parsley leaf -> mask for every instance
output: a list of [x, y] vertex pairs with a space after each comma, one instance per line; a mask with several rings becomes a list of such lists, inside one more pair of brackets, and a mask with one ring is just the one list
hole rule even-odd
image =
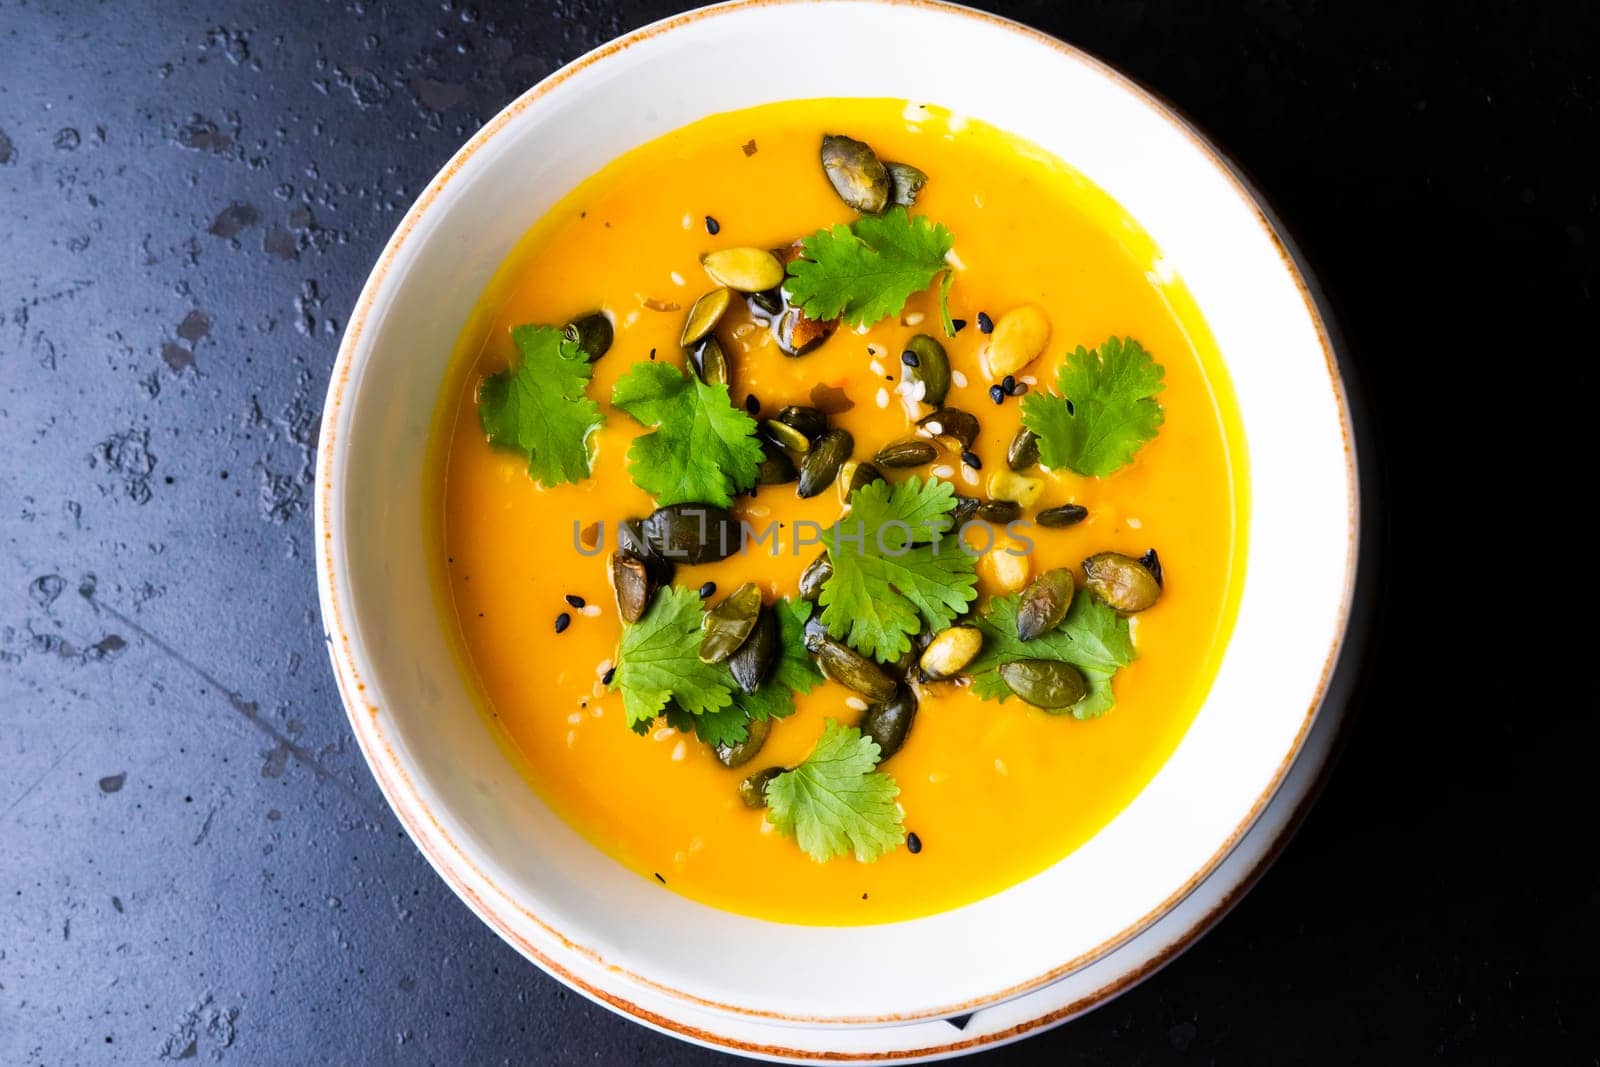
[[1041, 462], [1053, 469], [1067, 468], [1086, 476], [1105, 477], [1131, 461], [1141, 446], [1155, 437], [1164, 421], [1164, 411], [1155, 397], [1164, 387], [1164, 370], [1135, 339], [1110, 337], [1093, 352], [1080, 345], [1058, 371], [1055, 393], [1035, 391], [1022, 399], [1022, 422], [1037, 435]]
[[795, 710], [794, 693], [808, 693], [824, 678], [805, 646], [804, 629], [813, 607], [809, 602], [797, 599], [783, 599], [772, 605], [779, 625], [779, 653], [770, 675], [753, 695], [736, 688], [733, 693], [734, 703], [752, 721], [790, 716]]
[[[950, 230], [923, 217], [910, 217], [903, 206], [897, 206], [880, 216], [862, 216], [853, 222], [819, 230], [803, 240], [803, 256], [790, 262], [786, 287], [790, 299], [810, 318], [821, 321], [842, 318], [851, 326], [871, 325], [884, 318], [898, 315], [911, 295], [927, 289], [937, 276], [950, 270], [945, 258], [954, 245]], [[955, 334], [948, 310], [949, 273], [939, 295], [946, 336]]]
[[1127, 620], [1083, 590], [1078, 591], [1065, 619], [1056, 629], [1027, 642], [1017, 639], [1018, 593], [992, 599], [974, 623], [985, 635], [982, 649], [966, 670], [974, 679], [974, 691], [981, 697], [1003, 701], [1014, 694], [996, 669], [1002, 664], [1021, 659], [1047, 659], [1070, 663], [1082, 672], [1090, 688], [1087, 697], [1066, 709], [1079, 719], [1095, 718], [1111, 709], [1116, 703], [1110, 682], [1116, 670], [1131, 663], [1135, 655]]
[[756, 423], [743, 409], [732, 406], [726, 384], [709, 385], [665, 362], [638, 362], [614, 387], [611, 403], [644, 424], [657, 426], [654, 432], [637, 437], [629, 450], [630, 472], [636, 485], [655, 496], [659, 507], [679, 503], [705, 503], [728, 507], [735, 493], [753, 485], [764, 453], [755, 436]]
[[580, 481], [590, 475], [589, 435], [604, 421], [598, 404], [585, 394], [593, 369], [576, 343], [566, 340], [560, 327], [518, 325], [510, 333], [521, 355], [517, 366], [483, 378], [477, 393], [480, 426], [491, 444], [527, 454], [529, 475], [546, 487]]
[[724, 664], [704, 664], [700, 659], [702, 601], [694, 590], [668, 585], [659, 591], [651, 608], [639, 622], [625, 626], [612, 691], [621, 691], [628, 724], [636, 730], [666, 710], [669, 699], [690, 715], [714, 712], [731, 705], [732, 678]]
[[910, 649], [910, 638], [924, 623], [937, 630], [949, 626], [976, 596], [975, 558], [954, 541], [940, 542], [937, 535], [951, 528], [955, 499], [952, 487], [943, 480], [912, 477], [899, 483], [875, 482], [853, 492], [850, 513], [824, 532], [821, 539], [830, 554], [834, 572], [821, 589], [822, 622], [834, 637], [845, 637], [855, 649], [887, 663]]
[[799, 766], [774, 778], [766, 787], [770, 821], [778, 831], [795, 839], [803, 850], [820, 863], [852, 852], [859, 862], [870, 862], [899, 846], [905, 838], [902, 816], [896, 801], [900, 789], [891, 776], [875, 769], [879, 759], [879, 745], [856, 729], [829, 719], [811, 755]]

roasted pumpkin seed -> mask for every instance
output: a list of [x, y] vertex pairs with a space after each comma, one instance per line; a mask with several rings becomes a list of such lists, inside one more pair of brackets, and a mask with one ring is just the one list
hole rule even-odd
[[711, 335], [704, 338], [691, 354], [690, 363], [698, 377], [708, 385], [727, 385], [730, 378], [729, 364], [723, 348], [715, 336]]
[[1021, 641], [1030, 641], [1054, 629], [1064, 619], [1071, 604], [1075, 590], [1073, 574], [1069, 568], [1062, 567], [1045, 571], [1032, 580], [1020, 596], [1017, 614], [1017, 635]]
[[937, 409], [944, 403], [951, 384], [951, 369], [945, 349], [936, 339], [927, 334], [919, 333], [907, 341], [904, 351], [912, 360], [902, 359], [904, 367], [903, 376], [906, 381], [920, 387], [920, 395], [913, 390], [912, 397]]
[[955, 493], [955, 504], [951, 513], [953, 530], [959, 531], [962, 526], [976, 518], [983, 505], [981, 501], [976, 498]]
[[659, 508], [643, 521], [642, 530], [646, 544], [654, 554], [670, 561], [697, 564], [719, 561], [738, 551], [742, 543], [741, 524], [727, 510], [713, 505], [696, 503], [682, 503]]
[[1164, 586], [1164, 577], [1161, 563], [1156, 550], [1151, 547], [1138, 561], [1150, 571], [1158, 584]]
[[968, 412], [954, 408], [941, 408], [917, 420], [917, 426], [935, 437], [951, 439], [963, 451], [970, 449], [977, 438], [979, 431], [979, 421]]
[[865, 214], [879, 214], [888, 205], [890, 191], [890, 178], [887, 169], [867, 144], [845, 136], [829, 134], [823, 137], [820, 156], [825, 173], [835, 191], [848, 206]]
[[763, 450], [764, 458], [757, 471], [757, 483], [761, 485], [776, 485], [787, 484], [797, 479], [797, 468], [788, 454], [782, 447], [767, 439], [763, 438], [760, 442]]
[[1068, 527], [1081, 522], [1088, 516], [1088, 511], [1085, 507], [1075, 504], [1066, 504], [1042, 510], [1035, 516], [1035, 520], [1042, 526], [1054, 528]]
[[752, 582], [746, 582], [703, 615], [701, 622], [702, 641], [699, 656], [702, 662], [713, 663], [725, 661], [739, 649], [753, 633], [762, 610], [762, 595], [759, 587]]
[[910, 439], [889, 444], [880, 449], [875, 458], [879, 465], [895, 469], [921, 466], [931, 462], [938, 456], [938, 451], [932, 443], [921, 439]]
[[746, 693], [753, 694], [766, 680], [775, 664], [780, 642], [780, 634], [777, 619], [771, 607], [761, 606], [753, 629], [746, 640], [727, 660], [734, 679]]
[[841, 429], [833, 429], [819, 437], [801, 461], [797, 492], [801, 498], [810, 498], [819, 494], [833, 482], [841, 466], [851, 455], [854, 445], [853, 437], [849, 432]]
[[983, 503], [977, 510], [977, 516], [984, 521], [994, 525], [1005, 525], [1019, 518], [1022, 512], [1022, 506], [1014, 501], [1004, 500], [996, 500]]
[[1037, 500], [1044, 487], [1043, 479], [1020, 474], [1010, 470], [993, 472], [989, 477], [987, 485], [988, 494], [992, 499], [1013, 501], [1023, 507], [1029, 507]]
[[731, 769], [739, 767], [753, 759], [760, 751], [770, 733], [771, 727], [771, 719], [747, 721], [747, 736], [745, 740], [734, 744], [720, 743], [715, 746], [715, 756], [722, 765]]
[[879, 764], [887, 760], [901, 749], [915, 720], [917, 709], [917, 699], [908, 687], [903, 687], [894, 696], [886, 701], [871, 705], [863, 715], [859, 727], [862, 734], [872, 739], [879, 747]]
[[793, 357], [804, 356], [817, 348], [831, 336], [837, 327], [837, 320], [819, 320], [810, 318], [799, 307], [790, 307], [779, 321], [778, 340], [786, 355]]
[[627, 623], [637, 623], [647, 612], [659, 583], [655, 581], [649, 565], [641, 558], [626, 551], [618, 551], [611, 554], [609, 562], [611, 578], [620, 617]]
[[584, 353], [588, 362], [593, 363], [605, 355], [613, 343], [614, 329], [611, 320], [604, 312], [597, 311], [575, 318], [564, 327], [563, 334], [566, 341], [575, 342]]
[[890, 199], [892, 203], [909, 207], [915, 204], [918, 195], [928, 180], [928, 174], [909, 164], [889, 162], [884, 164], [890, 180]]
[[1069, 664], [1055, 660], [1036, 659], [1017, 661], [1001, 665], [998, 670], [1001, 677], [1015, 694], [1028, 703], [1047, 711], [1067, 708], [1083, 699], [1087, 693], [1087, 685], [1081, 671]]
[[802, 573], [799, 580], [799, 592], [802, 599], [814, 602], [818, 599], [823, 585], [833, 574], [831, 559], [827, 552], [823, 551]]
[[825, 413], [814, 407], [799, 405], [788, 405], [781, 409], [776, 417], [778, 421], [802, 433], [810, 440], [815, 440], [828, 430], [828, 419]]
[[1033, 467], [1039, 462], [1038, 441], [1037, 436], [1030, 430], [1024, 427], [1018, 430], [1007, 448], [1007, 463], [1012, 471], [1021, 472]]
[[768, 250], [751, 247], [735, 247], [712, 252], [701, 256], [702, 267], [714, 283], [745, 293], [756, 293], [766, 291], [781, 285], [785, 272], [782, 263]]
[[726, 312], [732, 301], [732, 292], [728, 287], [719, 286], [702, 295], [690, 309], [680, 339], [680, 345], [688, 349], [711, 333]]
[[823, 674], [874, 702], [888, 701], [894, 694], [898, 683], [873, 661], [861, 655], [845, 644], [823, 633], [809, 645]]
[[1087, 578], [1086, 586], [1092, 594], [1121, 614], [1134, 614], [1150, 608], [1160, 597], [1162, 586], [1150, 568], [1139, 560], [1116, 552], [1102, 552], [1089, 557], [1083, 564]]
[[783, 766], [771, 766], [747, 776], [740, 782], [738, 793], [746, 808], [759, 809], [767, 806], [765, 791], [767, 784], [786, 770]]
[[1043, 352], [1050, 338], [1050, 324], [1043, 311], [1034, 305], [1022, 305], [1004, 313], [995, 324], [993, 333], [987, 347], [987, 364], [991, 380], [998, 381], [1019, 371]]
[[974, 627], [964, 626], [954, 626], [942, 631], [931, 640], [919, 659], [919, 665], [925, 677], [931, 680], [947, 679], [958, 674], [975, 658], [982, 646], [982, 633]]
[[785, 305], [781, 287], [757, 293], [749, 294], [747, 305], [753, 314], [774, 318], [782, 313]]

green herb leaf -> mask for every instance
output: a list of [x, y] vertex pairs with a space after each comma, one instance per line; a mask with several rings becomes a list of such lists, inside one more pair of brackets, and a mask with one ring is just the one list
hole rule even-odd
[[723, 708], [695, 715], [684, 711], [675, 703], [669, 703], [665, 711], [667, 723], [682, 734], [693, 732], [703, 742], [711, 746], [722, 744], [734, 745], [745, 741], [748, 736], [748, 717], [743, 709], [735, 703]]
[[898, 483], [878, 482], [857, 489], [851, 496], [851, 511], [821, 535], [832, 561], [833, 573], [821, 589], [822, 622], [834, 637], [843, 637], [857, 650], [887, 663], [910, 649], [910, 639], [925, 623], [936, 630], [949, 626], [976, 596], [975, 560], [954, 538], [941, 541], [938, 536], [951, 527], [955, 499], [952, 487], [943, 480], [912, 477]]
[[612, 404], [656, 431], [637, 437], [629, 450], [630, 472], [636, 485], [655, 496], [658, 506], [680, 503], [707, 503], [727, 507], [736, 493], [753, 485], [764, 454], [755, 435], [756, 423], [745, 411], [732, 405], [726, 384], [709, 385], [665, 362], [639, 362], [614, 386]]
[[640, 621], [624, 628], [619, 659], [610, 689], [622, 693], [627, 722], [636, 731], [667, 709], [669, 699], [689, 715], [701, 715], [730, 706], [732, 679], [724, 664], [704, 664], [700, 659], [702, 601], [694, 590], [668, 585], [659, 591], [650, 609]]
[[489, 376], [480, 381], [477, 398], [481, 428], [492, 445], [522, 452], [528, 457], [528, 474], [545, 487], [580, 481], [590, 475], [589, 437], [604, 421], [598, 404], [585, 393], [593, 370], [577, 343], [566, 340], [560, 327], [520, 325], [510, 331], [521, 357], [515, 367]]
[[1022, 422], [1037, 435], [1041, 463], [1053, 469], [1070, 469], [1082, 475], [1104, 477], [1131, 461], [1141, 446], [1155, 437], [1164, 421], [1164, 410], [1155, 397], [1164, 387], [1164, 370], [1135, 339], [1111, 337], [1092, 352], [1079, 345], [1058, 371], [1055, 394], [1036, 390], [1022, 399]]
[[[786, 289], [792, 302], [800, 306], [808, 317], [821, 321], [841, 318], [851, 326], [871, 325], [884, 318], [900, 314], [910, 296], [928, 288], [939, 274], [950, 270], [945, 258], [954, 243], [950, 230], [923, 217], [910, 217], [903, 206], [895, 206], [881, 216], [863, 216], [851, 223], [822, 229], [804, 239], [802, 256], [789, 263]], [[948, 310], [949, 274], [939, 296], [947, 337], [954, 333]]]
[[900, 790], [891, 775], [875, 770], [879, 757], [879, 745], [856, 729], [829, 719], [811, 755], [799, 766], [774, 778], [766, 787], [770, 821], [778, 831], [795, 839], [802, 849], [819, 862], [852, 853], [859, 862], [870, 862], [901, 844], [905, 835], [896, 798]]
[[992, 599], [974, 623], [984, 634], [983, 648], [966, 670], [973, 677], [973, 690], [981, 697], [1003, 701], [1014, 694], [996, 669], [1002, 664], [1023, 659], [1049, 659], [1071, 664], [1081, 670], [1090, 688], [1087, 697], [1067, 709], [1078, 719], [1096, 718], [1115, 705], [1111, 682], [1116, 670], [1132, 662], [1135, 653], [1127, 620], [1080, 588], [1063, 622], [1054, 630], [1025, 643], [1017, 638], [1018, 593]]

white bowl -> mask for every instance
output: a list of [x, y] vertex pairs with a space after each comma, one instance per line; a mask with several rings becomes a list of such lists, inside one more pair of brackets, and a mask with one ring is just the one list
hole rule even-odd
[[[317, 492], [319, 586], [332, 659], [355, 734], [396, 815], [444, 879], [506, 940], [569, 985], [653, 1025], [715, 1041], [717, 1019], [797, 1026], [878, 1026], [956, 1015], [1020, 995], [1101, 959], [1173, 908], [1229, 854], [1283, 781], [1326, 695], [1352, 598], [1358, 516], [1355, 452], [1344, 391], [1327, 334], [1304, 282], [1255, 197], [1183, 120], [1113, 71], [1057, 41], [988, 14], [928, 2], [746, 2], [705, 9], [649, 26], [577, 60], [521, 97], [476, 134], [420, 196], [385, 249], [350, 319], [324, 409]], [[901, 97], [940, 104], [1014, 132], [1059, 155], [1116, 198], [1149, 232], [1197, 302], [1229, 367], [1244, 424], [1251, 484], [1246, 577], [1236, 628], [1212, 691], [1171, 760], [1113, 823], [1056, 866], [990, 899], [918, 921], [839, 929], [780, 925], [721, 912], [661, 890], [594, 849], [549, 810], [518, 776], [484, 726], [452, 659], [430, 589], [423, 539], [425, 441], [453, 344], [478, 296], [522, 232], [571, 188], [625, 150], [712, 113], [788, 98]]]

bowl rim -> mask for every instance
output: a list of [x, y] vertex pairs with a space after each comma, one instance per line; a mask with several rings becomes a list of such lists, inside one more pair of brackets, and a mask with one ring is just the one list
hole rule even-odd
[[[1017, 21], [942, 0], [835, 0], [844, 3], [904, 8], [966, 18], [1015, 34], [1092, 70], [1141, 103], [1193, 145], [1228, 182], [1272, 244], [1299, 293], [1321, 349], [1334, 396], [1345, 453], [1348, 527], [1340, 613], [1316, 689], [1290, 746], [1265, 790], [1203, 865], [1154, 909], [1109, 939], [1031, 979], [960, 1003], [885, 1017], [820, 1017], [752, 1009], [702, 998], [619, 966], [550, 925], [490, 879], [449, 833], [409, 777], [381, 727], [380, 710], [366, 695], [363, 664], [335, 586], [346, 556], [338, 507], [344, 488], [339, 420], [357, 364], [371, 355], [360, 351], [369, 316], [411, 235], [462, 168], [525, 110], [576, 74], [645, 41], [701, 21], [753, 9], [797, 6], [811, 0], [733, 0], [661, 19], [612, 40], [567, 64], [518, 96], [475, 132], [432, 178], [391, 235], [362, 288], [343, 335], [326, 396], [319, 439], [314, 514], [317, 542], [317, 578], [327, 643], [340, 695], [362, 754], [402, 827], [447, 885], [502, 938], [559, 980], [617, 1011], [690, 1040], [759, 1055], [792, 1055], [791, 1050], [735, 1042], [656, 1014], [582, 978], [515, 930], [499, 912], [502, 906], [518, 913], [565, 948], [631, 981], [703, 1008], [788, 1025], [886, 1025], [965, 1014], [1038, 988], [1111, 953], [1151, 925], [1204, 882], [1256, 821], [1283, 783], [1327, 697], [1342, 650], [1349, 645], [1363, 526], [1363, 499], [1352, 397], [1318, 288], [1273, 211], [1231, 160], [1174, 107], [1107, 63], [1074, 46]], [[1130, 987], [1149, 971], [1114, 982], [1071, 1009], [1076, 1015]], [[1161, 962], [1176, 956], [1210, 926], [1202, 921]], [[959, 1042], [912, 1054], [922, 1057], [967, 1046]], [[488, 886], [501, 900], [484, 899], [472, 884]], [[1044, 1026], [1065, 1016], [1053, 1012], [1029, 1028]]]

